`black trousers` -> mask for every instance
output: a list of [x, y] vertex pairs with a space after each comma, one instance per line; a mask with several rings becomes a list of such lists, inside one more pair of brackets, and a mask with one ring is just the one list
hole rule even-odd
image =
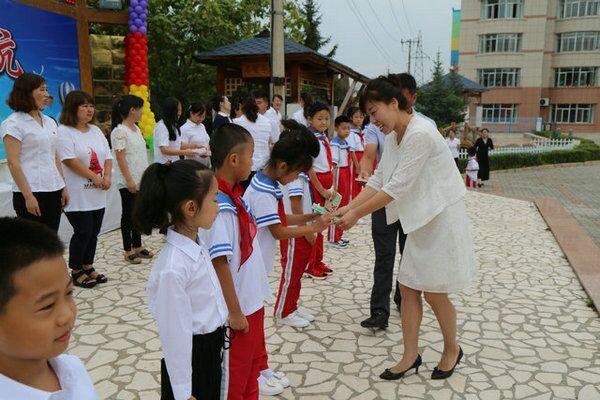
[[[209, 334], [193, 335], [192, 361], [192, 395], [199, 400], [219, 400], [221, 392], [222, 366], [222, 353], [225, 337], [225, 328], [220, 328]], [[175, 400], [165, 361], [163, 358], [161, 361], [161, 400]]]
[[29, 213], [27, 210], [24, 196], [19, 192], [13, 192], [13, 207], [18, 217], [43, 223], [56, 232], [58, 232], [62, 210], [61, 200], [62, 196], [62, 190], [51, 192], [38, 192], [32, 193], [38, 202], [41, 214], [39, 217]]
[[73, 212], [65, 212], [66, 216], [73, 228], [74, 232], [71, 238], [69, 248], [69, 268], [77, 270], [83, 268], [84, 265], [92, 265], [94, 261], [97, 243], [97, 238], [101, 228], [105, 209], [104, 208], [97, 210]]
[[240, 180], [240, 185], [246, 190], [250, 184], [251, 181], [254, 176], [255, 176], [256, 172], [257, 171], [252, 171], [249, 176], [247, 180], [241, 181]]
[[132, 219], [133, 209], [136, 197], [136, 193], [131, 193], [126, 187], [119, 190], [122, 207], [121, 225], [120, 227], [121, 231], [124, 251], [129, 251], [133, 248], [138, 248], [142, 246], [140, 233], [134, 228]]
[[[406, 241], [407, 236], [403, 231], [399, 221], [387, 226], [385, 207], [372, 214], [372, 235], [375, 251], [374, 282], [371, 294], [370, 307], [371, 315], [382, 314], [389, 318], [390, 313], [390, 296], [393, 284], [394, 268], [396, 249], [396, 240], [398, 243], [401, 255]], [[397, 291], [396, 295], [399, 299], [400, 294], [396, 286]]]

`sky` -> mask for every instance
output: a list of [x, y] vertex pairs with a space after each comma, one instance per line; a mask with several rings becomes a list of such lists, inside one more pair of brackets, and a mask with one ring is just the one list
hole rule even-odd
[[[326, 54], [334, 43], [339, 46], [334, 59], [369, 77], [373, 77], [388, 72], [407, 72], [408, 44], [402, 45], [401, 40], [416, 39], [420, 30], [423, 52], [426, 56], [423, 60], [423, 80], [428, 81], [431, 76], [432, 62], [439, 50], [445, 70], [449, 67], [452, 14], [452, 8], [460, 9], [460, 0], [317, 0], [322, 18], [320, 30], [323, 36], [331, 36], [331, 44], [319, 51]], [[417, 69], [411, 68], [413, 75], [420, 81], [418, 62]]]

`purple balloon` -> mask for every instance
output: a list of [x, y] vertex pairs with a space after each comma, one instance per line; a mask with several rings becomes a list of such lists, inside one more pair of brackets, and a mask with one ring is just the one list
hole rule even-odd
[[138, 27], [133, 24], [130, 24], [129, 27], [130, 32], [134, 33], [138, 31]]
[[136, 26], [141, 27], [144, 23], [141, 19], [137, 18], [134, 22]]
[[139, 28], [139, 32], [144, 35], [148, 34], [147, 33], [147, 29], [146, 26], [143, 26]]
[[130, 5], [134, 7], [138, 6], [139, 5], [139, 1], [137, 0], [130, 0]]
[[136, 13], [138, 13], [138, 14], [144, 11], [144, 9], [139, 5], [134, 8]]
[[147, 19], [147, 14], [145, 13], [140, 13], [138, 17], [144, 21], [148, 20]]
[[130, 5], [128, 8], [128, 10], [130, 14], [134, 11], [134, 7]]
[[147, 0], [139, 0], [138, 3], [139, 5], [145, 9], [147, 9], [148, 4]]
[[139, 14], [134, 11], [129, 13], [129, 18], [130, 20], [134, 20], [134, 19], [138, 18]]

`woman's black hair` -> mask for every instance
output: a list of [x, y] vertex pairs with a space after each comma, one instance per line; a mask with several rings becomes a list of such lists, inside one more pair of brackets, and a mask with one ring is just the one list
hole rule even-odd
[[257, 105], [254, 96], [248, 95], [242, 100], [242, 109], [244, 114], [249, 121], [254, 122], [258, 119], [258, 115], [259, 109]]
[[284, 127], [284, 129], [271, 151], [270, 158], [267, 165], [271, 167], [276, 167], [277, 162], [285, 162], [288, 167], [288, 171], [306, 171], [310, 169], [313, 162], [313, 158], [318, 156], [320, 148], [318, 139], [311, 133], [309, 129], [294, 120], [285, 120], [281, 122]]
[[162, 111], [163, 115], [163, 121], [168, 130], [169, 136], [169, 141], [176, 141], [178, 134], [180, 137], [181, 133], [179, 127], [178, 107], [181, 104], [179, 100], [174, 97], [169, 97], [164, 100]]
[[252, 138], [251, 134], [243, 127], [239, 125], [231, 123], [225, 123], [219, 127], [211, 137], [209, 145], [211, 149], [211, 163], [214, 168], [220, 168], [224, 163], [227, 157], [237, 146], [251, 142]]
[[307, 112], [305, 112], [305, 116], [308, 118], [312, 118], [316, 114], [321, 111], [325, 110], [329, 112], [330, 112], [330, 108], [329, 107], [326, 103], [320, 101], [316, 101], [312, 103]]
[[194, 102], [189, 106], [188, 111], [188, 115], [192, 113], [196, 114], [199, 113], [206, 115], [207, 110], [206, 107], [205, 103], [201, 102]]
[[314, 102], [314, 100], [312, 96], [309, 92], [302, 92], [300, 96], [304, 104], [303, 113], [305, 118], [309, 118], [309, 110], [312, 105]]
[[468, 148], [468, 155], [471, 156], [471, 157], [476, 155], [477, 151], [476, 147], [474, 146]]
[[369, 81], [363, 94], [360, 100], [360, 106], [362, 110], [366, 112], [366, 101], [380, 101], [389, 104], [394, 99], [398, 100], [399, 109], [407, 110], [408, 106], [407, 100], [401, 90], [405, 88], [402, 74], [389, 74], [385, 76], [382, 75], [375, 79]]
[[128, 94], [129, 95], [124, 95], [113, 103], [112, 112], [111, 130], [123, 122], [123, 121], [129, 114], [132, 109], [138, 109], [142, 108], [144, 103], [143, 99], [139, 97], [134, 95]]
[[227, 96], [221, 95], [216, 95], [211, 101], [212, 105], [212, 109], [217, 113], [221, 111], [220, 108], [220, 103], [224, 101], [226, 97]]
[[212, 171], [196, 160], [187, 159], [165, 164], [153, 163], [147, 168], [142, 177], [139, 193], [137, 193], [133, 216], [135, 226], [143, 233], [149, 235], [153, 228], [159, 228], [161, 233], [166, 233], [166, 229], [171, 225], [177, 225], [185, 222], [181, 209], [182, 202], [189, 200], [195, 200], [200, 208], [210, 189], [214, 175]]
[[237, 94], [230, 99], [231, 105], [230, 113], [230, 117], [232, 120], [237, 117], [236, 112], [241, 105], [243, 105], [243, 98], [241, 95]]
[[79, 122], [78, 114], [78, 110], [80, 106], [87, 104], [93, 105], [94, 103], [93, 97], [85, 91], [77, 90], [69, 92], [65, 98], [64, 104], [61, 113], [59, 122], [63, 125], [72, 127], [76, 127]]

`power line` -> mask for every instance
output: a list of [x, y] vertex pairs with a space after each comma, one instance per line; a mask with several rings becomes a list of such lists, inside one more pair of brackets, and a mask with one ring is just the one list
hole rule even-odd
[[396, 26], [403, 36], [404, 36], [404, 32], [401, 28], [402, 25], [396, 13], [392, 4], [391, 0], [388, 0], [388, 3], [390, 8], [392, 12], [392, 15], [396, 23]]
[[414, 31], [411, 25], [409, 18], [408, 18], [404, 2], [404, 0], [401, 0], [401, 2], [403, 10], [404, 16], [408, 26], [411, 33], [412, 34], [414, 34]]
[[[383, 23], [377, 24], [382, 27], [385, 32], [393, 41], [397, 41], [399, 39], [396, 37], [387, 29], [385, 24]], [[377, 13], [373, 7], [370, 0], [367, 0], [367, 3], [369, 7], [375, 16], [376, 20], [381, 21], [383, 20], [377, 15]]]

